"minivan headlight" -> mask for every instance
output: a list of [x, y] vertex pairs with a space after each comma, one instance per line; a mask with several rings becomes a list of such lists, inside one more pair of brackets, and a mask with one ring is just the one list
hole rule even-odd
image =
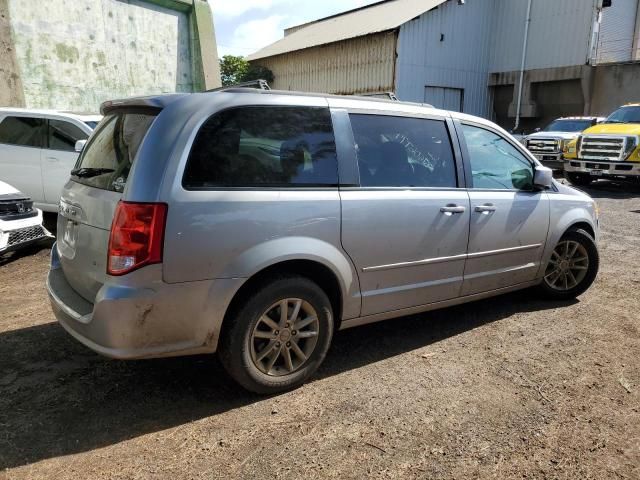
[[625, 160], [629, 158], [638, 146], [639, 142], [637, 136], [628, 136], [625, 143], [625, 148], [623, 157]]

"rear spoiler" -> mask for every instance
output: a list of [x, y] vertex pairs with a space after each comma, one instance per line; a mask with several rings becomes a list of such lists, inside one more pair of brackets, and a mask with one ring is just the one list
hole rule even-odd
[[136, 97], [125, 99], [119, 99], [106, 101], [101, 104], [100, 108], [100, 112], [102, 115], [106, 115], [112, 111], [118, 109], [139, 109], [152, 110], [158, 112], [171, 103], [189, 94], [168, 94], [163, 95], [140, 97]]

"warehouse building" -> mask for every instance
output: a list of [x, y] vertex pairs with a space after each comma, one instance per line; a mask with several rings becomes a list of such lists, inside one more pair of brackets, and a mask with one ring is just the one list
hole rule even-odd
[[0, 0], [0, 106], [56, 109], [95, 113], [103, 101], [116, 98], [172, 92], [197, 91], [220, 86], [220, 77], [211, 10], [205, 0], [48, 0], [44, 2], [29, 0]]
[[[640, 15], [638, 0], [388, 0], [287, 29], [282, 39], [249, 56], [248, 61], [267, 67], [274, 72], [276, 89], [350, 94], [392, 91], [402, 100], [429, 103], [436, 106], [491, 118], [506, 126], [513, 127], [516, 121], [525, 128], [561, 115], [590, 113], [605, 114], [618, 106], [622, 98], [640, 98]], [[617, 85], [615, 96], [602, 94], [613, 85]]]

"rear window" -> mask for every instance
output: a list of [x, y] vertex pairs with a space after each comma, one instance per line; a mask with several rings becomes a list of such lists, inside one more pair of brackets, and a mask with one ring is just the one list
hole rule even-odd
[[10, 116], [3, 119], [0, 123], [0, 143], [39, 148], [43, 147], [43, 142], [46, 123], [44, 119], [31, 117]]
[[77, 182], [101, 189], [122, 192], [135, 158], [145, 135], [156, 117], [157, 113], [126, 111], [107, 115], [92, 136], [82, 153], [75, 168], [72, 172], [73, 179]]
[[188, 189], [203, 189], [221, 187], [289, 187], [336, 186], [338, 182], [336, 150], [330, 114], [328, 108], [298, 107], [242, 107], [221, 112], [207, 120], [197, 135], [190, 153], [183, 180], [183, 186]]

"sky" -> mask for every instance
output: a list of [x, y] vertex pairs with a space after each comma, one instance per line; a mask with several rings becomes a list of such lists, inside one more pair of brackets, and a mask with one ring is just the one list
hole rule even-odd
[[375, 3], [380, 0], [259, 0], [209, 0], [213, 10], [218, 49], [218, 53], [220, 57], [227, 54], [245, 56], [250, 54], [270, 44], [283, 37], [283, 29], [289, 27], [369, 4]]

